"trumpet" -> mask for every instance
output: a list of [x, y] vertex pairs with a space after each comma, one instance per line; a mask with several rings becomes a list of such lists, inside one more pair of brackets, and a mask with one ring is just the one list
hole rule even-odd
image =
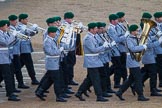
[[[41, 27], [37, 26], [39, 27], [36, 28], [43, 32], [45, 31], [45, 29]], [[35, 24], [28, 22], [29, 25], [33, 26]]]
[[74, 28], [76, 29], [80, 29], [86, 31], [88, 31], [88, 27], [83, 25], [82, 22], [77, 23], [79, 22], [76, 21], [74, 19], [72, 23], [74, 24]]
[[[30, 37], [19, 32], [17, 32], [16, 36], [18, 37], [16, 38], [28, 40], [30, 39]], [[12, 34], [14, 31], [15, 30], [9, 29], [9, 32]]]

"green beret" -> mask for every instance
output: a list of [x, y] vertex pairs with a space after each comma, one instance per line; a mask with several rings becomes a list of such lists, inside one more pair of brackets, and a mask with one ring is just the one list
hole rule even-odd
[[19, 16], [19, 20], [28, 18], [28, 14], [20, 14]]
[[64, 19], [68, 18], [71, 19], [75, 16], [74, 15], [72, 12], [66, 12], [64, 15]]
[[10, 27], [10, 23], [9, 20], [5, 20], [8, 27], [9, 25]]
[[92, 29], [96, 27], [97, 27], [97, 23], [93, 22], [88, 24], [88, 29]]
[[15, 15], [11, 15], [7, 18], [11, 21], [17, 20], [18, 17]]
[[98, 22], [96, 23], [98, 28], [103, 27], [101, 22]]
[[56, 22], [55, 21], [55, 19], [53, 18], [48, 18], [46, 21], [47, 24], [52, 23]]
[[135, 31], [138, 29], [138, 26], [135, 24], [131, 25], [130, 24], [129, 30], [130, 32]]
[[117, 14], [119, 18], [121, 18], [125, 16], [125, 13], [123, 12], [118, 12], [115, 14]]
[[155, 18], [159, 18], [162, 17], [162, 12], [155, 12], [154, 15]]
[[57, 31], [58, 30], [57, 27], [51, 26], [53, 27], [48, 27], [48, 33], [52, 32], [53, 33]]
[[56, 16], [53, 18], [56, 18], [56, 21], [61, 21], [61, 17], [60, 16]]
[[7, 24], [8, 26], [7, 20], [0, 20], [0, 27], [2, 27], [6, 25]]
[[102, 27], [106, 27], [106, 23], [104, 22], [102, 22]]
[[109, 17], [110, 22], [111, 20], [115, 20], [119, 18], [118, 15], [114, 14], [110, 14]]
[[153, 16], [149, 13], [147, 12], [144, 12], [142, 16], [142, 18], [146, 18], [151, 19], [152, 17]]

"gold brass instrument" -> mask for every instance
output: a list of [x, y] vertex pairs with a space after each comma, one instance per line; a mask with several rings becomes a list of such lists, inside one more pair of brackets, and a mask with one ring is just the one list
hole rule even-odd
[[62, 26], [60, 28], [60, 35], [57, 41], [57, 45], [60, 46], [60, 43], [62, 38], [64, 34], [65, 28], [66, 27]]
[[[17, 36], [16, 34], [17, 38], [21, 39], [25, 39], [26, 40], [30, 39], [30, 37], [19, 32], [17, 32]], [[9, 30], [9, 31], [12, 35], [12, 32], [15, 30], [9, 29]]]
[[[140, 37], [141, 37], [139, 44], [140, 45], [141, 45], [145, 44], [148, 37], [148, 33], [149, 33], [152, 27], [156, 27], [157, 25], [153, 20], [147, 19], [141, 19], [141, 20], [144, 24], [144, 26]], [[141, 60], [142, 56], [143, 55], [145, 51], [142, 51], [134, 54], [135, 56], [135, 60], [139, 62]]]
[[[37, 29], [43, 32], [45, 31], [45, 29], [41, 27], [38, 26]], [[29, 25], [33, 26], [35, 24], [28, 22]]]

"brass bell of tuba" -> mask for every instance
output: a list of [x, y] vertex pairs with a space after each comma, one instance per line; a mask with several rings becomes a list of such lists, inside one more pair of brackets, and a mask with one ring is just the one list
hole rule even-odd
[[[144, 24], [142, 32], [140, 38], [141, 36], [140, 40], [139, 45], [141, 45], [145, 44], [148, 37], [148, 33], [149, 33], [152, 27], [156, 27], [157, 26], [156, 22], [152, 21], [154, 20], [146, 19], [141, 19], [141, 22], [145, 23]], [[138, 53], [135, 53], [135, 60], [139, 62], [141, 60], [142, 56], [143, 55], [145, 51], [144, 50]]]

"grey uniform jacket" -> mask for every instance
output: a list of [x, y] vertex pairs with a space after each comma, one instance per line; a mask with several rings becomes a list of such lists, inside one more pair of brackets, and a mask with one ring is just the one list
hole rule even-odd
[[96, 39], [95, 39], [93, 34], [89, 32], [88, 32], [86, 36], [84, 37], [83, 41], [84, 57], [84, 62], [83, 67], [88, 68], [93, 68], [102, 67], [103, 65], [103, 64], [99, 56], [99, 53], [103, 52], [104, 50], [105, 52], [105, 48], [103, 46], [99, 46], [99, 44], [98, 44]]
[[[107, 50], [99, 54], [99, 56], [101, 60], [104, 64], [110, 62], [111, 61], [110, 57], [111, 58], [109, 54], [110, 53], [110, 49], [107, 49]], [[96, 34], [95, 36], [98, 44], [100, 45], [98, 46], [102, 46], [104, 42], [103, 38], [102, 40], [103, 34]]]
[[[127, 45], [130, 51], [135, 53], [138, 52], [145, 50], [143, 49], [145, 48], [141, 45], [138, 45], [137, 38], [134, 36], [130, 34], [128, 38], [127, 39]], [[127, 54], [126, 65], [129, 69], [130, 68], [140, 67], [140, 63], [136, 61], [136, 60], [131, 58], [130, 54]]]
[[11, 63], [11, 59], [12, 57], [11, 56], [13, 55], [11, 55], [9, 50], [10, 46], [10, 45], [14, 40], [15, 42], [15, 37], [14, 36], [10, 36], [6, 33], [4, 33], [4, 32], [0, 30], [0, 64], [10, 64]]
[[[32, 43], [31, 45], [31, 40], [29, 39], [27, 40], [21, 39], [20, 46], [20, 53], [29, 53], [33, 52]], [[27, 35], [28, 36], [33, 36], [36, 34], [34, 33], [33, 32], [29, 30], [25, 30], [25, 31], [22, 29], [24, 25], [25, 26], [24, 24], [20, 23], [18, 25], [18, 29], [17, 27], [18, 31], [19, 31], [23, 34]]]
[[108, 36], [111, 36], [109, 37], [117, 43], [117, 46], [113, 46], [112, 49], [114, 50], [112, 54], [112, 56], [120, 56], [120, 51], [118, 45], [119, 43], [125, 40], [125, 37], [118, 37], [118, 33], [117, 32], [116, 27], [117, 26], [110, 24], [108, 28], [108, 32], [107, 30]]
[[[20, 55], [20, 39], [17, 39], [17, 41], [13, 46], [13, 55]], [[10, 27], [8, 27], [12, 30], [14, 30], [18, 31], [17, 28], [17, 26], [10, 25]]]
[[44, 39], [43, 48], [44, 52], [46, 56], [45, 61], [45, 66], [46, 70], [59, 70], [59, 61], [61, 53], [59, 49], [58, 48], [56, 40], [54, 38], [47, 36], [45, 40]]
[[[126, 43], [125, 43], [126, 42], [126, 38], [124, 37], [125, 32], [127, 31], [127, 28], [124, 26], [123, 23], [118, 23], [116, 27], [117, 28], [118, 38], [121, 39], [121, 42], [119, 41], [118, 47], [119, 47], [120, 52], [127, 52], [127, 49], [126, 49]], [[121, 38], [122, 38], [122, 39]], [[124, 38], [125, 38], [125, 39]]]

